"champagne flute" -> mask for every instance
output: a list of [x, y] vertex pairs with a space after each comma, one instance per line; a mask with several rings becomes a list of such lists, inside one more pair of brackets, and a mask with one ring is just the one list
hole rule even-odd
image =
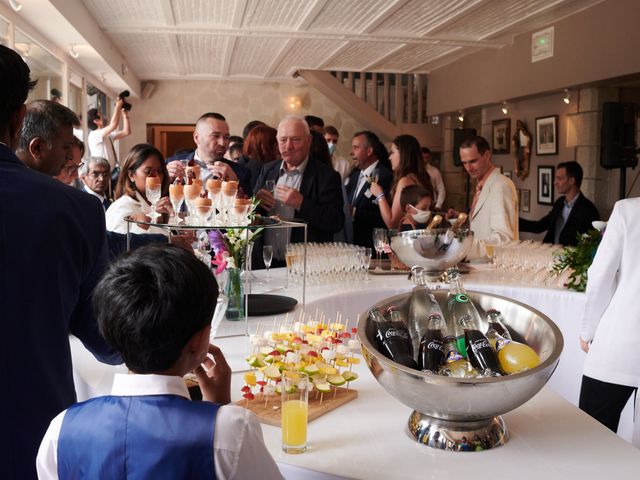
[[384, 250], [384, 247], [387, 242], [386, 238], [387, 236], [387, 230], [382, 228], [373, 228], [373, 241], [374, 247], [376, 251], [377, 257], [377, 265], [376, 270], [381, 270], [381, 255]]
[[161, 188], [162, 182], [159, 177], [147, 177], [145, 180], [145, 195], [147, 199], [151, 204], [152, 222], [159, 215], [156, 210], [156, 203], [160, 200], [161, 194]]
[[377, 184], [379, 181], [380, 170], [376, 168], [377, 169], [373, 169], [370, 176], [370, 182], [373, 184]]
[[181, 184], [171, 184], [169, 187], [169, 193], [170, 199], [174, 212], [174, 224], [179, 224], [179, 214], [184, 201], [184, 186]]
[[262, 247], [264, 248], [263, 249], [262, 256], [263, 254], [263, 259], [267, 272], [267, 276], [269, 276], [269, 269], [271, 265], [273, 257], [273, 247], [270, 245], [266, 245]]

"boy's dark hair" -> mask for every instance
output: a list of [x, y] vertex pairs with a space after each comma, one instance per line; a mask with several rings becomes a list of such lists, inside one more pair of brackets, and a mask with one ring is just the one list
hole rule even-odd
[[101, 334], [122, 356], [128, 368], [135, 373], [146, 374], [165, 371], [175, 364], [185, 346], [193, 335], [210, 324], [217, 304], [218, 286], [210, 270], [191, 253], [179, 247], [166, 244], [156, 244], [142, 247], [115, 261], [109, 268], [94, 291], [93, 304]]
[[429, 197], [432, 198], [432, 194], [426, 189], [422, 187], [415, 185], [411, 185], [406, 187], [401, 191], [400, 198], [400, 202], [403, 212], [408, 204], [414, 206], [419, 203], [420, 200], [425, 197]]
[[317, 116], [311, 115], [306, 115], [304, 118], [310, 128], [314, 126], [318, 126], [322, 128], [324, 128], [325, 125], [323, 119]]

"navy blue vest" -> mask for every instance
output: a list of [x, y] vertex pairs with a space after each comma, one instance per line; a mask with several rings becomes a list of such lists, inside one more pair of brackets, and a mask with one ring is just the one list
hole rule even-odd
[[58, 442], [58, 475], [60, 479], [195, 479], [215, 479], [213, 448], [215, 420], [219, 405], [207, 402], [192, 402], [182, 397], [173, 395], [130, 396], [129, 397], [111, 396], [100, 397], [71, 406], [64, 416]]

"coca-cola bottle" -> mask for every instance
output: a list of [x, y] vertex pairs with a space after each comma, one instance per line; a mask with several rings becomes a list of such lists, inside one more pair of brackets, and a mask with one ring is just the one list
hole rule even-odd
[[418, 360], [418, 369], [425, 371], [429, 371], [437, 373], [444, 361], [444, 337], [445, 323], [443, 317], [440, 313], [432, 313], [427, 320], [427, 329], [420, 342]]
[[469, 362], [460, 353], [457, 348], [457, 343], [455, 337], [451, 336], [447, 336], [444, 340], [445, 363], [440, 369], [438, 373], [444, 376], [449, 376], [459, 378], [467, 378], [476, 377], [478, 373]]
[[413, 290], [410, 300], [407, 325], [412, 342], [414, 357], [417, 361], [421, 342], [428, 328], [428, 320], [430, 316], [435, 314], [444, 320], [444, 316], [438, 303], [433, 293], [427, 284], [427, 279], [423, 267], [413, 266], [412, 273], [413, 280], [416, 285]]
[[463, 327], [466, 346], [467, 357], [470, 363], [479, 371], [484, 375], [498, 375], [502, 373], [495, 351], [486, 336], [472, 324], [471, 317], [466, 315], [460, 318], [461, 327]]
[[379, 351], [392, 360], [408, 367], [416, 369], [417, 365], [413, 357], [412, 346], [408, 330], [402, 318], [400, 311], [395, 307], [389, 307], [387, 317], [383, 316], [379, 309], [375, 308], [369, 311], [369, 315], [371, 319], [375, 324], [376, 336]]
[[458, 344], [458, 349], [461, 354], [466, 357], [467, 350], [465, 340], [464, 329], [460, 323], [460, 318], [464, 316], [470, 316], [469, 321], [472, 329], [476, 329], [482, 332], [487, 330], [487, 322], [480, 315], [467, 294], [461, 281], [459, 272], [456, 268], [447, 269], [447, 275], [449, 279], [449, 285], [448, 308], [450, 314], [449, 319], [449, 329], [456, 337]]

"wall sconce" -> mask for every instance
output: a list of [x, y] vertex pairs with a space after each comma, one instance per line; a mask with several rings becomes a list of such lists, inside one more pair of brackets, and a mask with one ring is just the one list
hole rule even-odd
[[16, 0], [9, 0], [10, 5], [12, 9], [16, 12], [19, 12], [22, 8], [22, 4], [20, 3]]
[[430, 123], [434, 125], [438, 125], [440, 122], [439, 116], [435, 115], [430, 117]]
[[568, 89], [565, 88], [564, 91], [563, 101], [565, 104], [569, 104], [571, 101], [571, 95]]
[[460, 122], [463, 122], [464, 120], [464, 112], [461, 110], [459, 110], [458, 115], [458, 117], [457, 117]]
[[302, 106], [302, 99], [298, 96], [294, 96], [287, 97], [287, 107], [291, 110], [299, 110]]
[[105, 72], [101, 72], [100, 77], [100, 81], [104, 84], [106, 80], [106, 77]]
[[69, 50], [68, 50], [70, 55], [75, 59], [77, 59], [79, 56], [79, 52], [75, 49], [76, 45], [74, 44], [70, 44]]
[[507, 115], [508, 113], [507, 102], [503, 100], [501, 110], [504, 115]]

